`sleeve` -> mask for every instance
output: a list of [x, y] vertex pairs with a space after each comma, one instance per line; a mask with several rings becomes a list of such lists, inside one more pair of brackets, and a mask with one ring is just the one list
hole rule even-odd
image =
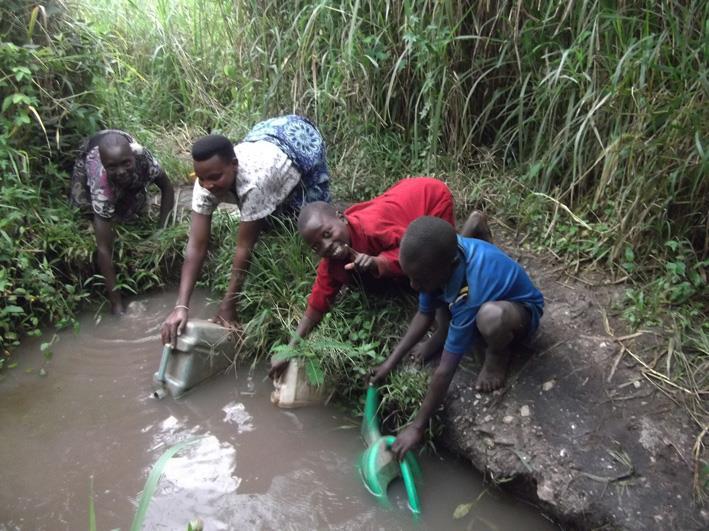
[[443, 303], [436, 298], [426, 293], [420, 292], [419, 295], [419, 304], [418, 311], [424, 314], [428, 314], [429, 315], [435, 312]]
[[317, 276], [308, 299], [308, 305], [314, 309], [322, 313], [326, 313], [331, 307], [335, 297], [339, 291], [344, 282], [336, 277], [331, 269], [333, 265], [328, 259], [321, 259], [317, 269]]
[[149, 150], [141, 146], [140, 148], [142, 151], [136, 156], [140, 157], [143, 167], [147, 185], [154, 183], [163, 170], [158, 162]]
[[75, 206], [83, 209], [87, 209], [91, 208], [91, 201], [88, 189], [87, 176], [84, 156], [83, 155], [76, 159], [73, 169], [71, 179], [70, 202]]
[[241, 167], [238, 174], [237, 187], [237, 193], [240, 203], [240, 213], [242, 221], [251, 221], [262, 219], [275, 212], [301, 180], [301, 174], [286, 155], [277, 147], [263, 140], [238, 151], [237, 158]]
[[476, 319], [477, 311], [468, 306], [464, 306], [457, 311], [454, 308], [445, 343], [444, 349], [452, 354], [462, 356], [470, 351], [475, 341], [477, 341], [479, 335], [476, 324]]
[[94, 147], [89, 151], [84, 160], [85, 164], [86, 178], [90, 196], [92, 209], [95, 215], [107, 220], [111, 220], [114, 217], [116, 208], [114, 195], [101, 161], [98, 147]]
[[219, 203], [218, 198], [200, 185], [198, 180], [195, 180], [192, 198], [192, 211], [204, 215], [211, 216]]

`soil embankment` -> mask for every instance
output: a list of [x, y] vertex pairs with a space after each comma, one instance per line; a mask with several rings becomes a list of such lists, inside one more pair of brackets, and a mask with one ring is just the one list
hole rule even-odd
[[473, 360], [459, 370], [452, 385], [446, 405], [445, 446], [468, 459], [495, 482], [509, 483], [567, 528], [584, 529], [603, 528], [642, 529], [706, 529], [709, 524], [708, 510], [697, 507], [692, 497], [693, 462], [692, 449], [698, 429], [682, 408], [666, 397], [642, 376], [629, 353], [621, 353], [623, 338], [614, 337], [604, 312], [621, 293], [617, 287], [600, 284], [595, 286], [567, 278], [561, 268], [504, 242], [499, 244], [525, 267], [545, 295], [546, 307], [540, 330], [529, 350], [514, 361], [507, 387], [488, 396], [476, 393], [473, 386], [478, 366]]

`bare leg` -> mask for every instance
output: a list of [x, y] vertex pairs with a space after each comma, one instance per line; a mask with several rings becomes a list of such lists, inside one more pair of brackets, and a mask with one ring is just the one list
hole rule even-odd
[[434, 360], [441, 355], [442, 351], [447, 335], [449, 322], [451, 317], [450, 312], [447, 308], [441, 307], [436, 312], [436, 328], [431, 337], [415, 346], [412, 350], [412, 354], [414, 358], [424, 364]]
[[476, 382], [476, 390], [483, 392], [490, 392], [503, 386], [505, 381], [510, 355], [509, 347], [513, 341], [521, 339], [528, 328], [531, 317], [529, 312], [522, 304], [508, 301], [495, 301], [483, 304], [478, 312], [476, 320], [477, 326], [487, 345], [483, 366]]
[[492, 235], [488, 223], [487, 216], [482, 212], [478, 210], [473, 210], [466, 221], [461, 232], [462, 237], [474, 238], [486, 241], [492, 244]]

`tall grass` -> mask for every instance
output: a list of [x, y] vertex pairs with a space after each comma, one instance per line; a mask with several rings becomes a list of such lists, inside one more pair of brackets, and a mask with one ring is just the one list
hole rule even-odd
[[[434, 173], [449, 179], [461, 204], [483, 203], [498, 216], [564, 258], [599, 267], [635, 283], [625, 317], [635, 326], [662, 312], [671, 311], [679, 334], [700, 333], [682, 344], [688, 362], [667, 367], [668, 374], [696, 382], [706, 362], [707, 266], [709, 262], [709, 192], [706, 178], [709, 113], [707, 104], [706, 65], [709, 3], [700, 0], [552, 1], [503, 0], [499, 2], [355, 0], [290, 1], [264, 0], [153, 0], [138, 3], [128, 0], [55, 2], [45, 11], [26, 1], [4, 3], [3, 41], [20, 43], [18, 50], [3, 46], [0, 90], [5, 98], [25, 94], [1, 112], [10, 133], [0, 135], [0, 147], [10, 146], [0, 161], [3, 177], [18, 180], [3, 197], [3, 205], [21, 205], [8, 233], [12, 241], [19, 226], [31, 226], [37, 197], [26, 199], [30, 175], [51, 175], [41, 186], [55, 186], [68, 157], [80, 134], [103, 125], [127, 129], [152, 146], [176, 174], [184, 170], [180, 160], [196, 135], [216, 130], [238, 139], [257, 118], [297, 111], [315, 119], [327, 138], [334, 185], [339, 195], [356, 199], [374, 195], [405, 174]], [[273, 270], [278, 258], [262, 250], [250, 286], [273, 275], [296, 289], [249, 298], [245, 312], [264, 326], [260, 351], [280, 336], [279, 327], [291, 324], [301, 308], [291, 297], [306, 291], [308, 262], [294, 263], [292, 272]], [[44, 256], [75, 254], [83, 262], [88, 250], [76, 243], [75, 251], [44, 249], [27, 255], [34, 271], [42, 271]], [[124, 278], [124, 286], [137, 290], [163, 281], [163, 263], [152, 262], [142, 284]], [[216, 267], [206, 278], [219, 290], [226, 277], [219, 264], [229, 262], [227, 245], [216, 252]], [[165, 243], [166, 257], [172, 261], [179, 253], [179, 243]], [[30, 80], [13, 68], [30, 64]], [[35, 222], [51, 226], [53, 217]], [[40, 49], [20, 47], [32, 41]], [[22, 312], [35, 311], [23, 301]]]
[[[353, 172], [368, 186], [370, 179], [384, 177], [383, 187], [409, 170], [430, 172], [450, 169], [450, 155], [458, 167], [467, 168], [484, 149], [528, 191], [546, 193], [595, 226], [602, 241], [611, 249], [603, 259], [614, 265], [628, 246], [660, 249], [670, 239], [687, 239], [702, 258], [709, 248], [707, 217], [706, 142], [708, 120], [705, 59], [707, 2], [635, 1], [612, 5], [602, 1], [470, 3], [450, 0], [440, 2], [342, 1], [303, 2], [157, 1], [139, 5], [121, 0], [81, 4], [82, 13], [93, 21], [108, 70], [101, 93], [108, 98], [105, 118], [112, 122], [161, 125], [180, 123], [203, 129], [217, 128], [240, 136], [255, 118], [293, 110], [309, 114], [326, 130], [344, 186]], [[366, 142], [352, 137], [382, 133], [404, 147], [395, 154], [399, 166], [389, 175], [370, 165], [374, 160], [386, 165], [387, 153], [373, 153], [366, 171], [347, 159]]]

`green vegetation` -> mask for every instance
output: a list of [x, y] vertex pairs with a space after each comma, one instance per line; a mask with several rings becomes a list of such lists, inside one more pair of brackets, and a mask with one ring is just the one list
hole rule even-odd
[[[193, 438], [175, 444], [163, 452], [151, 469], [142, 491], [138, 504], [130, 529], [132, 531], [140, 531], [143, 527], [148, 508], [156, 490], [158, 483], [167, 464], [170, 459], [179, 452], [187, 447], [200, 441], [201, 438]], [[97, 531], [96, 519], [96, 515], [94, 503], [94, 496], [93, 475], [90, 479], [89, 510], [89, 531]], [[187, 531], [197, 531], [202, 529], [201, 521], [198, 518], [187, 524]]]
[[[25, 0], [9, 0], [3, 3], [0, 27], [0, 171], [2, 175], [0, 237], [0, 346], [5, 350], [45, 321], [65, 325], [100, 282], [91, 266], [93, 238], [75, 212], [65, 205], [72, 154], [81, 137], [104, 125], [126, 129], [152, 148], [176, 181], [189, 171], [184, 156], [192, 138], [210, 129], [238, 138], [259, 118], [293, 110], [309, 115], [324, 129], [337, 195], [348, 200], [369, 197], [405, 175], [429, 173], [445, 178], [455, 191], [462, 212], [481, 204], [501, 222], [515, 228], [530, 248], [554, 253], [576, 273], [592, 269], [631, 286], [619, 311], [631, 328], [657, 326], [669, 345], [647, 368], [661, 374], [656, 383], [679, 400], [691, 400], [696, 421], [703, 424], [709, 357], [706, 268], [709, 264], [707, 150], [709, 116], [706, 67], [709, 3], [700, 1], [563, 2], [359, 1], [156, 0], [138, 3], [128, 0], [49, 2], [40, 7]], [[248, 285], [243, 316], [256, 352], [265, 357], [275, 343], [285, 341], [303, 309], [314, 263], [288, 229], [270, 235], [276, 245], [261, 245]], [[303, 352], [337, 351], [318, 369], [333, 375], [347, 366], [356, 372], [344, 394], [353, 393], [362, 377], [362, 364], [384, 355], [401, 328], [401, 313], [375, 300], [362, 315], [355, 310], [363, 296], [350, 297], [324, 323]], [[118, 254], [122, 286], [137, 293], [175, 278], [186, 234], [183, 223], [145, 240], [146, 232], [124, 229]], [[205, 284], [219, 292], [227, 281], [233, 221], [224, 216], [214, 230], [216, 243]]]

